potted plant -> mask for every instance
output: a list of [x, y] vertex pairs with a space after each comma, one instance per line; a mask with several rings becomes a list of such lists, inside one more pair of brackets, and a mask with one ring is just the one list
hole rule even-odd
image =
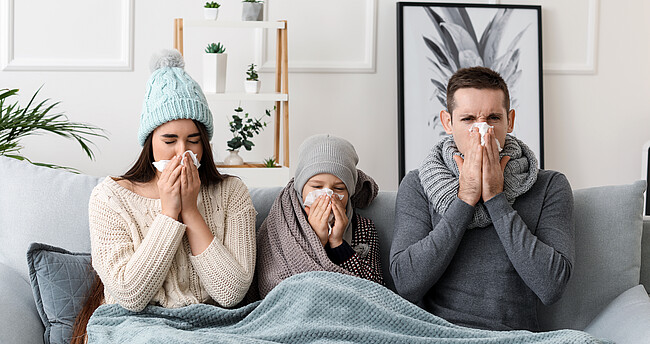
[[220, 4], [216, 2], [212, 1], [213, 2], [207, 2], [204, 6], [204, 16], [206, 20], [216, 20], [218, 16], [218, 10], [220, 6]]
[[278, 167], [278, 165], [274, 157], [273, 156], [263, 160], [263, 163], [264, 167], [269, 168]]
[[243, 0], [242, 15], [242, 21], [263, 21], [263, 1], [259, 0]]
[[255, 70], [256, 65], [252, 62], [249, 66], [248, 70], [246, 71], [247, 77], [245, 81], [245, 92], [248, 93], [258, 93], [260, 89], [260, 82], [258, 79], [258, 74], [256, 68]]
[[[262, 122], [263, 116], [257, 119], [250, 117], [248, 113], [242, 115], [243, 110], [240, 106], [234, 110], [235, 112], [232, 116], [232, 120], [229, 122], [230, 130], [234, 137], [228, 141], [227, 140], [228, 150], [230, 153], [224, 160], [225, 165], [243, 165], [244, 163], [243, 159], [238, 154], [240, 148], [243, 147], [249, 152], [255, 144], [250, 140], [267, 126], [267, 122]], [[266, 109], [265, 115], [271, 117], [270, 110]]]
[[18, 103], [7, 103], [8, 98], [18, 94], [19, 89], [0, 89], [0, 156], [27, 161], [35, 165], [51, 168], [68, 170], [74, 173], [79, 173], [76, 169], [48, 163], [33, 162], [21, 153], [22, 147], [20, 140], [26, 136], [37, 135], [47, 132], [76, 141], [90, 159], [94, 161], [94, 154], [91, 148], [92, 143], [91, 138], [108, 138], [103, 134], [104, 130], [89, 124], [69, 121], [64, 113], [50, 113], [59, 103], [49, 103], [49, 98], [33, 106], [36, 97], [40, 90], [39, 88], [25, 107], [21, 107]]
[[204, 70], [203, 73], [203, 91], [207, 93], [224, 93], [225, 91], [226, 78], [227, 56], [225, 47], [220, 43], [211, 43], [206, 47], [203, 59]]

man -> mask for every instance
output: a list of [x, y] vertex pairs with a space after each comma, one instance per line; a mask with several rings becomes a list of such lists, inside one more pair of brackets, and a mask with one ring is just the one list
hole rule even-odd
[[[441, 111], [441, 120], [448, 135], [433, 148], [418, 170], [410, 171], [401, 182], [397, 196], [395, 230], [391, 249], [390, 270], [400, 295], [430, 312], [456, 324], [477, 328], [497, 330], [524, 329], [538, 331], [536, 308], [538, 300], [547, 305], [556, 302], [562, 294], [570, 277], [574, 257], [573, 200], [571, 187], [563, 174], [553, 171], [539, 170], [534, 153], [521, 141], [509, 135], [514, 129], [515, 111], [510, 108], [507, 85], [498, 73], [482, 66], [458, 70], [449, 80], [447, 90], [447, 111]], [[491, 126], [483, 138], [474, 124], [485, 125]]]

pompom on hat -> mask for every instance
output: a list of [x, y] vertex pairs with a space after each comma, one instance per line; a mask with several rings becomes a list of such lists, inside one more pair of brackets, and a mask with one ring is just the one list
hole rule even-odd
[[138, 141], [142, 147], [148, 136], [159, 126], [170, 121], [180, 119], [190, 119], [198, 121], [205, 125], [210, 140], [213, 135], [213, 118], [204, 94], [198, 83], [185, 72], [183, 56], [176, 50], [162, 50], [152, 56], [150, 66], [152, 73], [148, 81], [142, 110], [138, 135]]

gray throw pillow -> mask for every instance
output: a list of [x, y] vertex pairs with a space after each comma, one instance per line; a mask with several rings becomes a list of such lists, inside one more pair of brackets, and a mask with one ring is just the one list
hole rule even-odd
[[575, 252], [575, 258], [571, 278], [561, 299], [552, 306], [539, 305], [538, 314], [541, 330], [550, 330], [566, 328], [583, 330], [600, 311], [618, 296], [630, 288], [639, 284], [640, 273], [643, 195], [646, 185], [645, 181], [638, 181], [632, 184], [596, 187], [574, 190]]
[[83, 306], [94, 278], [94, 272], [91, 266], [90, 253], [73, 253], [63, 249], [39, 243], [31, 243], [27, 253], [27, 258], [32, 289], [37, 310], [45, 327], [44, 338], [45, 344], [69, 343], [71, 338], [73, 326], [77, 315]]
[[650, 299], [643, 285], [638, 285], [629, 289], [612, 301], [585, 329], [585, 331], [597, 337], [609, 339], [617, 343], [639, 344], [646, 343], [650, 340]]

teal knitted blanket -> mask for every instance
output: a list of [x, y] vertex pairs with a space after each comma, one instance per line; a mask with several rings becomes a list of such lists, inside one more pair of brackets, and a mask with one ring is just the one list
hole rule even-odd
[[317, 343], [514, 343], [604, 343], [584, 332], [570, 330], [536, 333], [525, 331], [491, 331], [472, 329], [454, 325], [425, 311], [378, 284], [359, 278], [331, 272], [308, 272], [288, 278], [273, 289], [264, 300], [236, 309], [225, 309], [209, 305], [199, 304], [176, 309], [167, 309], [156, 306], [149, 306], [139, 313], [126, 310], [118, 305], [103, 305], [96, 310], [88, 324], [89, 343]]

